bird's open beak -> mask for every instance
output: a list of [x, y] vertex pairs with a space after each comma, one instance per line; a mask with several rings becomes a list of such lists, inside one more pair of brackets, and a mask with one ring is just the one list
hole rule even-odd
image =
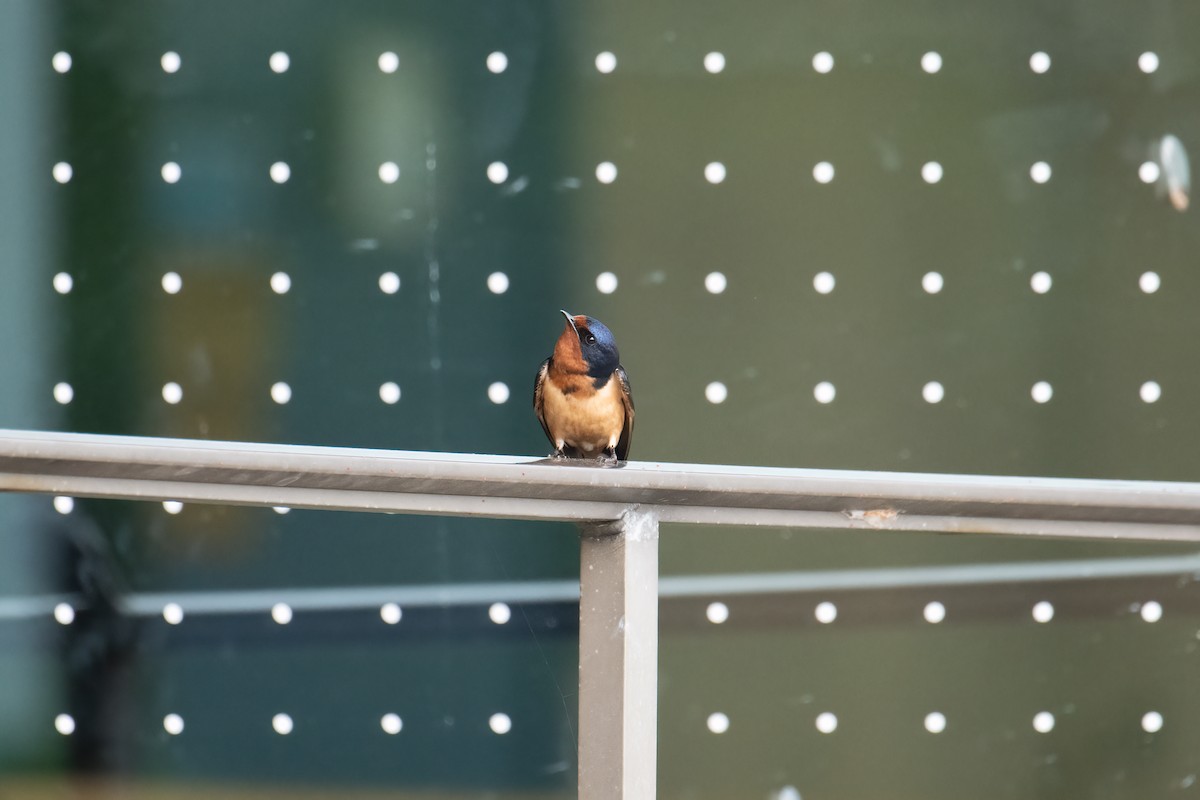
[[573, 330], [577, 330], [574, 321], [573, 316], [568, 312], [566, 310], [560, 309], [560, 313], [562, 313]]

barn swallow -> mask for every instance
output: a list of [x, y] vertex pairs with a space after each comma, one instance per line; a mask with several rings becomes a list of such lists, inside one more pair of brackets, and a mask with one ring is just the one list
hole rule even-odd
[[595, 458], [611, 463], [627, 460], [633, 430], [634, 408], [628, 377], [619, 362], [619, 353], [613, 334], [604, 324], [593, 318], [561, 311], [566, 319], [566, 325], [556, 344], [552, 355], [542, 363], [536, 377], [533, 402], [535, 412], [547, 437], [554, 447], [553, 458]]

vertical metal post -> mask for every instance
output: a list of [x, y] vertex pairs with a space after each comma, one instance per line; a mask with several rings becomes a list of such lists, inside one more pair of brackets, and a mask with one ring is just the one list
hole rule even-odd
[[618, 522], [584, 526], [581, 535], [580, 668], [578, 768], [580, 800], [651, 800], [655, 797], [657, 753], [658, 518], [635, 507], [626, 512]]

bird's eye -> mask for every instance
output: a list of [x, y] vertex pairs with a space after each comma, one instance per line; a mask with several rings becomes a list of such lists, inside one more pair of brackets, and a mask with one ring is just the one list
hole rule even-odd
[[594, 344], [596, 341], [596, 337], [592, 334], [588, 333], [586, 337], [586, 342], [589, 344]]

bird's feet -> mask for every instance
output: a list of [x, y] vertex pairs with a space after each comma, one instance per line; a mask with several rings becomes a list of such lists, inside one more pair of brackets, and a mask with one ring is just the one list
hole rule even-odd
[[602, 452], [602, 453], [597, 459], [600, 464], [605, 467], [615, 467], [619, 465], [619, 461], [614, 448], [608, 448]]
[[556, 461], [566, 460], [567, 457], [562, 448], [556, 448], [549, 456], [549, 458]]

